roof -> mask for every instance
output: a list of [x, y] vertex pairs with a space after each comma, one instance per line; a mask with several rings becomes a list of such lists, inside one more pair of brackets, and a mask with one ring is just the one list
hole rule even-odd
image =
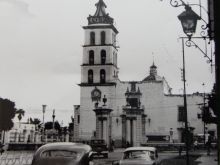
[[88, 145], [80, 143], [76, 143], [64, 142], [58, 142], [56, 143], [49, 143], [44, 145], [39, 148], [36, 152], [37, 155], [41, 153], [42, 151], [49, 150], [57, 150], [55, 149], [64, 150], [82, 150], [80, 151], [84, 150], [85, 152], [89, 152], [91, 149], [92, 148]]
[[150, 75], [148, 76], [141, 81], [162, 81], [162, 78], [160, 76], [156, 75]]
[[124, 150], [126, 151], [123, 152], [134, 151], [138, 151], [142, 150], [149, 151], [154, 151], [152, 152], [156, 151], [156, 148], [154, 147], [130, 147]]

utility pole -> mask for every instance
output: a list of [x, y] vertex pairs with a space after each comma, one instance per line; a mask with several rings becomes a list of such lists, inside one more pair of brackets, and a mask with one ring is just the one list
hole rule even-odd
[[219, 23], [220, 19], [220, 14], [219, 10], [220, 8], [220, 4], [219, 0], [214, 0], [214, 32], [215, 50], [215, 69], [216, 85], [215, 83], [216, 89], [216, 103], [217, 119], [217, 140], [218, 146], [217, 144], [218, 156], [218, 165], [220, 165], [220, 27]]
[[[204, 129], [203, 127], [204, 131], [204, 136], [203, 134], [204, 138], [203, 136], [204, 140], [204, 149], [206, 144], [205, 138], [206, 140], [206, 129], [205, 116], [204, 117], [205, 113], [205, 109], [206, 111], [205, 106], [205, 98], [206, 100], [205, 95], [205, 91], [204, 89], [203, 98], [203, 109], [201, 110], [203, 110], [202, 114], [203, 120], [203, 125]], [[205, 85], [203, 82], [202, 86], [203, 84], [203, 89]]]
[[186, 83], [185, 74], [185, 56], [184, 43], [184, 39], [182, 36], [181, 40], [182, 38], [182, 48], [183, 64], [183, 83], [184, 87], [183, 91], [184, 103], [184, 109], [185, 125], [185, 137], [186, 153], [186, 165], [190, 165], [189, 162], [189, 133], [188, 122], [187, 105], [186, 92], [186, 88], [185, 81]]

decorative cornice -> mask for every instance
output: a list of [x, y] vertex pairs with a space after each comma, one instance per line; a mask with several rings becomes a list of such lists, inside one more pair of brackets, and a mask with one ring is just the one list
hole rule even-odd
[[83, 26], [83, 29], [102, 29], [109, 28], [113, 29], [116, 34], [118, 34], [119, 33], [117, 29], [116, 29], [114, 25], [91, 25], [87, 26]]
[[82, 45], [82, 47], [96, 47], [96, 46], [100, 47], [109, 46], [114, 47], [117, 51], [119, 47], [113, 44], [98, 44], [96, 45]]
[[114, 66], [115, 68], [119, 69], [117, 66], [111, 63], [107, 63], [105, 64], [83, 64], [80, 66], [106, 66], [104, 65], [110, 66]]
[[114, 86], [118, 85], [114, 82], [110, 82], [108, 83], [90, 83], [92, 84], [88, 83], [82, 83], [78, 84], [79, 86], [84, 87], [90, 87], [94, 86], [92, 87], [97, 86]]

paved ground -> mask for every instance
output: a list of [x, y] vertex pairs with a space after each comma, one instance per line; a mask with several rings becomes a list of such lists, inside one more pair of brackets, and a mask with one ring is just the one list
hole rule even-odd
[[212, 152], [210, 156], [206, 156], [208, 155], [204, 152], [203, 152], [201, 157], [200, 157], [196, 160], [200, 162], [200, 164], [198, 165], [217, 165], [217, 153], [216, 152]]
[[[1, 155], [0, 156], [0, 165], [30, 165], [33, 157], [33, 152], [27, 151], [19, 151], [21, 152], [15, 151], [8, 151]], [[94, 160], [94, 165], [103, 165], [103, 164], [107, 165], [111, 165], [113, 161], [120, 160], [122, 156], [123, 149], [116, 149], [115, 151], [109, 154], [109, 158], [108, 159], [100, 158], [102, 157], [96, 158]], [[198, 165], [217, 165], [217, 161], [215, 161], [215, 160], [217, 156], [216, 152], [212, 152], [210, 156], [207, 156], [206, 152], [204, 151], [197, 151], [196, 153], [203, 155], [196, 160], [200, 162], [200, 164]], [[176, 152], [161, 152], [163, 153], [159, 153], [159, 158], [162, 159], [170, 159], [173, 157], [178, 156], [178, 153]]]

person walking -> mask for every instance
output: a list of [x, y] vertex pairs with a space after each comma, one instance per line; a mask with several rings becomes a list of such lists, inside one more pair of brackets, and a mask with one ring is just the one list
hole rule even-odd
[[207, 154], [209, 157], [211, 150], [211, 136], [210, 137], [209, 135], [208, 140], [206, 144], [207, 150]]
[[194, 151], [198, 149], [198, 143], [197, 138], [194, 142], [193, 147]]

